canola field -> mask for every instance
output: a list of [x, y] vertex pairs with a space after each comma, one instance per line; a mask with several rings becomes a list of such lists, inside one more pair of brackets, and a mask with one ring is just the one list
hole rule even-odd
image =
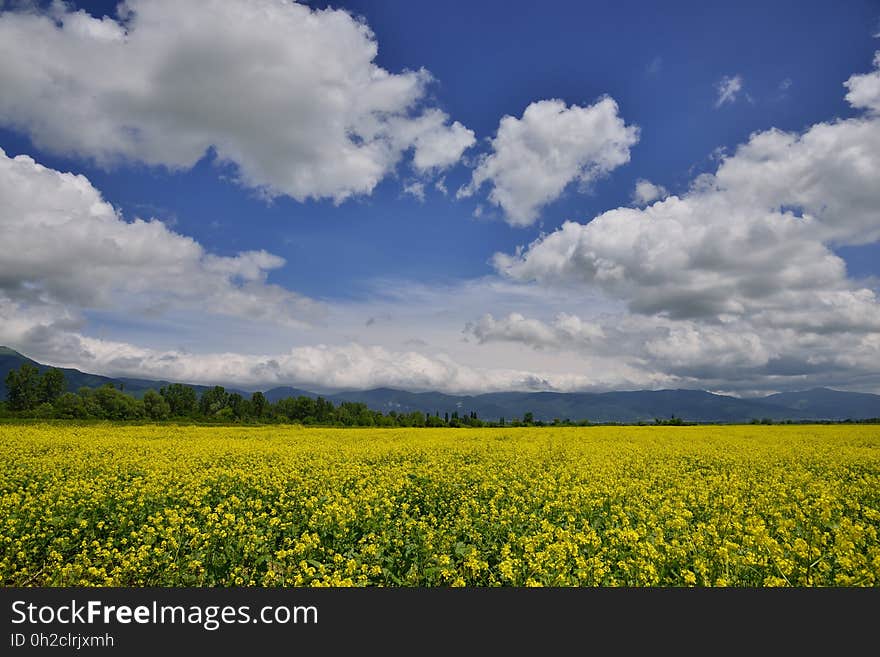
[[296, 427], [81, 426], [0, 424], [0, 581], [5, 586], [534, 586], [880, 586], [880, 426], [615, 427], [484, 429], [307, 429]]

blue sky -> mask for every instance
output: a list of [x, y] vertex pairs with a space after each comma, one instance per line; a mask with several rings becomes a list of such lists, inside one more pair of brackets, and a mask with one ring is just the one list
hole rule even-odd
[[[253, 387], [289, 383], [318, 388], [388, 386], [453, 390], [697, 387], [743, 394], [820, 385], [877, 390], [880, 383], [876, 287], [880, 250], [873, 229], [880, 224], [858, 176], [871, 176], [880, 154], [854, 131], [873, 117], [874, 52], [880, 49], [880, 7], [876, 2], [672, 3], [606, 2], [312, 3], [296, 14], [283, 2], [269, 35], [242, 19], [262, 3], [219, 3], [201, 28], [187, 33], [170, 26], [200, 19], [197, 6], [130, 2], [134, 15], [118, 14], [114, 3], [7, 4], [0, 25], [7, 42], [0, 82], [9, 92], [0, 104], [0, 149], [61, 173], [79, 174], [129, 224], [138, 218], [163, 222], [170, 252], [189, 238], [202, 250], [180, 268], [205, 280], [187, 291], [160, 292], [188, 281], [120, 267], [118, 274], [153, 282], [151, 291], [116, 283], [105, 265], [48, 250], [2, 271], [8, 321], [4, 341], [36, 357], [93, 371], [233, 383]], [[354, 121], [353, 145], [369, 144], [379, 115], [381, 143], [393, 151], [370, 163], [379, 174], [333, 170], [339, 158], [308, 135], [320, 132], [325, 78], [342, 88], [357, 75], [382, 68], [408, 89], [375, 103], [391, 113], [347, 111], [370, 92], [358, 86], [326, 123]], [[820, 228], [774, 236], [781, 242], [740, 272], [704, 240], [669, 251], [662, 232], [641, 228], [655, 203], [658, 217], [686, 237], [709, 226], [734, 255], [742, 246], [736, 225], [756, 235], [784, 224], [759, 213], [790, 207]], [[433, 113], [443, 119], [432, 134], [453, 154], [429, 168], [418, 168], [420, 137], [404, 137], [397, 122]], [[806, 138], [817, 125], [836, 125], [841, 154], [854, 142], [864, 150], [832, 171]], [[773, 129], [797, 136], [798, 143], [756, 158], [738, 156], [737, 147]], [[619, 240], [638, 246], [643, 262], [689, 256], [679, 270], [636, 271]], [[523, 180], [512, 169], [532, 153], [536, 180], [550, 158], [563, 155], [556, 182]], [[253, 44], [277, 45], [291, 59], [269, 83], [246, 72], [280, 61]], [[787, 164], [773, 193], [754, 187], [780, 168], [744, 175], [774, 157]], [[141, 237], [116, 225], [113, 239], [121, 251], [144, 255]], [[253, 276], [239, 272], [239, 253], [272, 253]], [[590, 220], [619, 207], [634, 213], [601, 232]], [[267, 119], [294, 135], [277, 149], [259, 125]], [[250, 280], [250, 302], [295, 310], [251, 311], [235, 297]], [[853, 184], [825, 202], [821, 182], [838, 177]], [[819, 305], [806, 323], [793, 319], [811, 289]], [[197, 90], [205, 79], [220, 101], [200, 106]], [[694, 192], [701, 173], [713, 176], [719, 193]], [[312, 168], [322, 182], [292, 182], [292, 172]], [[103, 54], [107, 37], [121, 53], [116, 70]], [[853, 102], [844, 83], [854, 75], [866, 75]], [[653, 184], [651, 198], [633, 199], [639, 180]], [[219, 62], [244, 62], [225, 82]], [[787, 176], [797, 176], [798, 194], [786, 201]], [[502, 147], [499, 121], [511, 116], [509, 139]], [[35, 57], [34, 34], [46, 36], [42, 57]], [[96, 26], [109, 26], [129, 37], [101, 36]], [[88, 294], [60, 284], [81, 277]], [[342, 54], [377, 47], [374, 59]], [[492, 190], [508, 193], [508, 202], [493, 202]], [[141, 46], [155, 61], [130, 57]], [[352, 37], [358, 19], [371, 30]], [[297, 31], [312, 18], [317, 32]], [[47, 180], [40, 199], [57, 192]], [[27, 220], [40, 223], [42, 205]], [[423, 199], [405, 191], [421, 185]], [[59, 274], [59, 257], [72, 269]]]

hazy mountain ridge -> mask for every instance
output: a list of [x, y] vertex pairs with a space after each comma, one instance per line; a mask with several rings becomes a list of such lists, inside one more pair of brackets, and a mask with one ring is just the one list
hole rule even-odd
[[[413, 392], [388, 388], [320, 394], [289, 386], [279, 386], [264, 392], [271, 403], [286, 397], [308, 396], [313, 398], [321, 396], [337, 404], [348, 401], [364, 403], [373, 410], [407, 412], [418, 411], [443, 415], [476, 413], [481, 419], [496, 420], [503, 416], [506, 420], [521, 419], [528, 411], [538, 420], [549, 422], [555, 419], [576, 421], [585, 419], [595, 422], [647, 422], [674, 417], [696, 422], [739, 422], [768, 418], [775, 420], [858, 420], [880, 417], [880, 395], [819, 388], [796, 392], [777, 393], [761, 398], [746, 399], [689, 389], [620, 391], [602, 393], [520, 392], [500, 392], [475, 395], [454, 395], [437, 392]], [[170, 382], [135, 378], [114, 378], [82, 372], [71, 368], [59, 368], [64, 372], [68, 390], [74, 391], [82, 387], [97, 387], [109, 383], [135, 396], [142, 396], [150, 387], [157, 390]], [[5, 347], [0, 347], [0, 399], [6, 398], [5, 375], [27, 361], [44, 372], [48, 367]], [[200, 393], [211, 386], [192, 385]], [[228, 388], [230, 392], [248, 393]]]
[[[144, 379], [124, 377], [110, 377], [88, 373], [72, 368], [57, 368], [63, 372], [65, 377], [66, 389], [71, 392], [75, 392], [82, 387], [96, 388], [108, 384], [136, 397], [142, 397], [145, 392], [150, 389], [158, 390], [162, 387], [168, 385], [170, 381]], [[0, 400], [6, 400], [6, 390], [5, 379], [8, 372], [13, 369], [18, 369], [25, 361], [38, 368], [41, 373], [52, 367], [33, 360], [8, 347], [0, 346]], [[196, 391], [201, 392], [212, 387], [203, 385], [191, 385]], [[231, 392], [238, 392], [243, 395], [248, 394], [239, 390], [227, 389]]]

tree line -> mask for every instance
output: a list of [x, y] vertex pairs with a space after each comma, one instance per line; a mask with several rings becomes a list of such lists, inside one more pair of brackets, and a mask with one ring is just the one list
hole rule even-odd
[[[428, 413], [418, 411], [404, 412], [390, 411], [386, 413], [370, 409], [365, 403], [347, 401], [337, 404], [321, 397], [290, 397], [271, 402], [259, 391], [247, 396], [215, 386], [199, 394], [194, 387], [174, 382], [157, 390], [150, 389], [139, 399], [109, 384], [96, 388], [82, 387], [75, 393], [66, 391], [65, 377], [61, 370], [52, 368], [42, 373], [33, 365], [24, 362], [18, 370], [11, 370], [6, 377], [7, 402], [0, 402], [0, 414], [7, 417], [85, 420], [145, 420], [156, 421], [173, 420], [229, 422], [292, 423], [329, 426], [429, 427], [540, 426], [546, 423], [535, 420], [532, 413], [525, 413], [522, 419], [489, 421], [479, 418], [476, 412]], [[551, 425], [560, 426], [574, 424], [568, 421], [555, 420]]]

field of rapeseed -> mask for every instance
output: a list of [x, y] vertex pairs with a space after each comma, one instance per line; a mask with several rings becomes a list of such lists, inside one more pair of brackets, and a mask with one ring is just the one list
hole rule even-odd
[[3, 585], [246, 586], [386, 585], [391, 586], [599, 585], [880, 586], [880, 428], [868, 426], [619, 427], [455, 430], [254, 428], [153, 426], [0, 425], [0, 581]]

